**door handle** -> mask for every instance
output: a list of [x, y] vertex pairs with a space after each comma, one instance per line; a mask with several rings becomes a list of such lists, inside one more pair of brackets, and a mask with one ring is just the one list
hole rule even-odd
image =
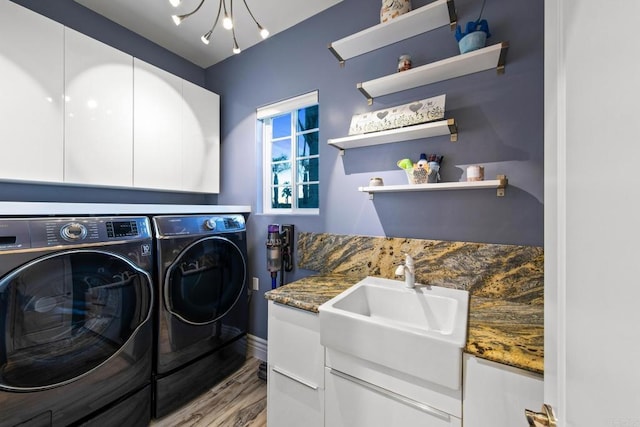
[[525, 416], [528, 422], [530, 427], [557, 427], [557, 419], [555, 415], [551, 406], [547, 404], [543, 404], [541, 412], [535, 412], [525, 408]]

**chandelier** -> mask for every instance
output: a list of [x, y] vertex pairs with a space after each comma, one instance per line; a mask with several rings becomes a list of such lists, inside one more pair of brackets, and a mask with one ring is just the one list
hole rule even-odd
[[[235, 32], [233, 5], [234, 0], [219, 0], [218, 9], [214, 22], [210, 29], [202, 35], [201, 40], [204, 44], [208, 45], [213, 32], [220, 19], [221, 13], [223, 13], [222, 24], [223, 28], [232, 32], [233, 46], [232, 50], [234, 54], [239, 54], [241, 50], [237, 42]], [[176, 25], [180, 25], [183, 20], [196, 13], [202, 6], [206, 0], [200, 0], [198, 6], [190, 12], [180, 15], [175, 14], [170, 17]], [[246, 9], [257, 27], [260, 35], [262, 39], [266, 39], [269, 35], [269, 31], [258, 22], [248, 6], [246, 0], [242, 0]], [[173, 7], [178, 7], [183, 0], [168, 0]], [[229, 2], [229, 8], [227, 8], [227, 2]]]

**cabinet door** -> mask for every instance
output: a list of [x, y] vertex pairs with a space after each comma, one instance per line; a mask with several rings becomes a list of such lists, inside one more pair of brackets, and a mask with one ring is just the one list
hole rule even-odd
[[0, 150], [3, 160], [0, 170], [0, 179], [63, 182], [63, 86], [64, 26], [9, 1], [0, 1], [0, 95]]
[[325, 420], [327, 426], [336, 427], [387, 427], [392, 426], [415, 427], [458, 427], [462, 425], [460, 419], [374, 385], [361, 381], [348, 379], [326, 367], [325, 390], [325, 403], [326, 407]]
[[[183, 190], [188, 191], [212, 193], [219, 193], [219, 153], [220, 149], [219, 134], [219, 122], [220, 118], [219, 105], [219, 95], [216, 94], [187, 81], [183, 81], [182, 91], [183, 97], [182, 124], [182, 180]], [[242, 173], [238, 167], [238, 173]], [[244, 167], [247, 165], [238, 165]]]
[[267, 423], [271, 427], [296, 426], [324, 426], [324, 347], [320, 345], [319, 326], [319, 319], [317, 314], [279, 304], [269, 301], [268, 310], [268, 362], [269, 366]]
[[134, 57], [134, 152], [133, 183], [134, 187], [170, 190], [182, 190], [182, 79]]
[[464, 381], [463, 418], [465, 427], [511, 427], [526, 424], [524, 413], [525, 408], [531, 408], [538, 409], [543, 401], [544, 385], [542, 376], [464, 354]]
[[324, 427], [324, 390], [291, 378], [287, 374], [275, 369], [270, 365], [268, 377], [268, 404], [267, 414], [269, 427]]
[[133, 186], [133, 57], [71, 29], [65, 27], [65, 149], [64, 178], [65, 182], [88, 184], [123, 186]]

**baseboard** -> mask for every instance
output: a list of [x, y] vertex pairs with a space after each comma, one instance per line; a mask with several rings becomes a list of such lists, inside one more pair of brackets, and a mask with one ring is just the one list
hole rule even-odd
[[247, 355], [258, 359], [267, 362], [267, 340], [247, 333]]

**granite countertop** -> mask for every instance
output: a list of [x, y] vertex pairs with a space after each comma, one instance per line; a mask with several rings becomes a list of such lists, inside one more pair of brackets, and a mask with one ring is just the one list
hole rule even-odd
[[[467, 344], [464, 351], [469, 354], [492, 361], [542, 374], [544, 369], [543, 356], [543, 306], [508, 301], [471, 295], [470, 302]], [[301, 279], [266, 293], [265, 298], [282, 304], [317, 313], [319, 306], [360, 281], [360, 278], [347, 275], [332, 274], [312, 276]]]

